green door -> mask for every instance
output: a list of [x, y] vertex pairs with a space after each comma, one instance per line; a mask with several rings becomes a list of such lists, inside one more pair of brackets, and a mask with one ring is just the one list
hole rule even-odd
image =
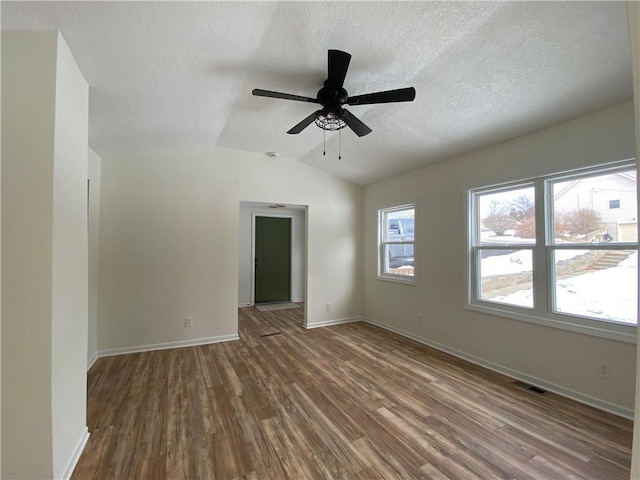
[[290, 301], [291, 281], [291, 218], [267, 217], [256, 216], [255, 221], [255, 303]]

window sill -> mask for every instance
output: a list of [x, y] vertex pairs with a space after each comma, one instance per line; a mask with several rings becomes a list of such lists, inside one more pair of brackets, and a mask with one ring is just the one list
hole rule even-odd
[[377, 280], [385, 281], [395, 283], [413, 286], [417, 286], [417, 280], [415, 276], [411, 276], [395, 275], [388, 274], [386, 275], [377, 275]]
[[[465, 309], [482, 313], [511, 319], [582, 334], [633, 344], [637, 344], [637, 327], [634, 325], [627, 325], [614, 323], [600, 322], [596, 320], [586, 319], [579, 317], [558, 315], [558, 318], [548, 318], [537, 315], [533, 312], [526, 314], [489, 306], [466, 303]], [[608, 324], [612, 328], [606, 328]]]

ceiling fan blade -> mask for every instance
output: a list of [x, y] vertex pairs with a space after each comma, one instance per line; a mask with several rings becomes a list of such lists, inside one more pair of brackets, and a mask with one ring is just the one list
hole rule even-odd
[[350, 97], [347, 100], [347, 104], [352, 105], [360, 105], [386, 103], [403, 102], [413, 101], [415, 98], [415, 88], [411, 87], [405, 88], [378, 92]]
[[254, 96], [258, 96], [274, 98], [291, 100], [307, 102], [312, 103], [319, 103], [318, 99], [296, 95], [265, 90], [259, 89], [255, 89], [251, 92]]
[[350, 61], [351, 57], [349, 53], [338, 50], [328, 50], [328, 73], [327, 86], [338, 88], [343, 87], [344, 82]]
[[313, 122], [319, 113], [321, 113], [321, 110], [318, 110], [307, 117], [290, 129], [287, 133], [290, 134], [298, 134]]
[[360, 137], [364, 136], [372, 132], [370, 128], [349, 111], [343, 109], [344, 114], [341, 118], [351, 129], [355, 133]]

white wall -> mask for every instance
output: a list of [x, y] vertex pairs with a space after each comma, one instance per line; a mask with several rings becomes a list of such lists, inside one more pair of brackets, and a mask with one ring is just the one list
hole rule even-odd
[[2, 283], [3, 287], [2, 386], [2, 478], [62, 478], [67, 474], [86, 438], [87, 259], [86, 202], [88, 89], [62, 37], [53, 32], [10, 32], [2, 31], [2, 196]]
[[56, 56], [56, 35], [50, 32], [34, 35], [2, 31], [2, 183], [2, 282], [3, 292], [2, 313], [2, 447], [2, 478], [48, 478], [52, 476], [51, 341], [52, 217], [51, 213], [53, 157]]
[[88, 177], [90, 182], [89, 191], [89, 207], [88, 246], [89, 250], [88, 263], [88, 335], [87, 364], [89, 368], [97, 357], [98, 350], [97, 345], [98, 298], [98, 267], [99, 233], [100, 191], [101, 165], [101, 158], [91, 149], [89, 149], [88, 160]]
[[87, 436], [86, 417], [86, 373], [88, 313], [88, 220], [87, 203], [88, 153], [88, 86], [63, 38], [59, 34], [57, 49], [57, 65], [55, 111], [54, 167], [53, 175], [52, 288], [52, 403], [53, 437], [53, 478], [64, 478], [73, 456]]
[[[275, 199], [285, 204], [308, 205], [308, 280], [305, 298], [307, 321], [311, 323], [354, 317], [361, 314], [361, 188], [323, 173], [298, 161], [214, 147], [158, 154], [102, 159], [100, 226], [98, 328], [98, 350], [105, 353], [170, 342], [224, 339], [237, 334], [239, 231], [240, 201], [270, 202]], [[186, 316], [193, 316], [193, 328], [183, 328]], [[331, 312], [325, 312], [324, 305], [329, 300], [335, 305]]]
[[[635, 157], [633, 105], [628, 102], [576, 120], [369, 186], [364, 189], [364, 285], [363, 300], [365, 315], [372, 320], [422, 338], [475, 360], [509, 372], [541, 380], [547, 385], [557, 386], [565, 393], [575, 392], [576, 397], [630, 416], [634, 406], [635, 345], [578, 334], [471, 311], [464, 308], [466, 242], [465, 193], [468, 188], [492, 184], [599, 163]], [[417, 201], [417, 287], [394, 284], [376, 279], [376, 254], [377, 211], [380, 207]], [[610, 380], [599, 379], [596, 374], [599, 359], [611, 362], [612, 372]], [[422, 324], [417, 323], [417, 314], [424, 316]]]
[[305, 210], [284, 208], [276, 210], [268, 208], [266, 204], [262, 207], [256, 205], [241, 203], [239, 220], [240, 224], [239, 239], [239, 259], [238, 306], [251, 306], [252, 273], [254, 266], [254, 261], [252, 251], [253, 221], [253, 213], [267, 216], [278, 215], [292, 217], [291, 272], [291, 300], [295, 302], [304, 302], [305, 270]]

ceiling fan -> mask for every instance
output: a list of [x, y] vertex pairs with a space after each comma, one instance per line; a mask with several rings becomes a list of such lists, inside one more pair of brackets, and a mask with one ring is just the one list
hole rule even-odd
[[342, 107], [345, 105], [361, 105], [413, 101], [415, 97], [415, 88], [411, 87], [384, 91], [354, 96], [349, 96], [343, 85], [351, 58], [350, 53], [329, 49], [328, 54], [328, 77], [323, 86], [317, 93], [316, 98], [307, 97], [259, 89], [254, 89], [251, 94], [258, 96], [291, 100], [320, 104], [323, 108], [314, 112], [288, 131], [287, 134], [298, 134], [313, 122], [321, 129], [332, 131], [339, 130], [347, 126], [360, 137], [369, 134], [372, 130], [352, 113]]

